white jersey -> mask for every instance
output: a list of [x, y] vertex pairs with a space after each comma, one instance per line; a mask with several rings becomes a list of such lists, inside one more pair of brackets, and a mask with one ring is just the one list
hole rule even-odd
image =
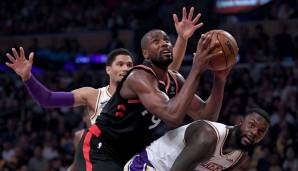
[[[158, 140], [154, 141], [151, 145], [146, 148], [147, 155], [150, 162], [157, 171], [169, 171], [175, 160], [183, 149], [185, 147], [184, 136], [186, 129], [190, 124], [183, 126], [168, 132]], [[202, 171], [223, 170], [228, 168], [234, 165], [239, 161], [243, 154], [243, 152], [239, 150], [235, 150], [227, 154], [222, 154], [222, 149], [229, 132], [229, 126], [219, 123], [215, 122], [205, 121], [207, 123], [215, 130], [217, 137], [217, 141], [216, 148], [212, 157], [207, 161], [203, 163], [199, 163], [194, 170], [198, 171]]]
[[95, 110], [94, 114], [90, 116], [91, 124], [94, 124], [96, 121], [97, 116], [99, 116], [103, 108], [107, 103], [110, 100], [111, 96], [109, 92], [108, 91], [109, 86], [106, 86], [98, 89], [98, 93], [96, 103]]

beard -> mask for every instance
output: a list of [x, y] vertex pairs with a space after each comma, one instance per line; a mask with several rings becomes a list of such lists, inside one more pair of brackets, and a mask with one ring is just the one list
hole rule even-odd
[[156, 58], [151, 59], [151, 62], [155, 65], [159, 67], [163, 67], [161, 68], [167, 67], [172, 63], [173, 59], [172, 55], [171, 57], [166, 57], [160, 54], [160, 56]]
[[236, 146], [240, 148], [242, 150], [247, 152], [252, 150], [254, 148], [255, 144], [253, 144], [245, 145], [241, 142], [243, 137], [244, 137], [241, 132], [239, 127], [237, 127], [236, 130]]

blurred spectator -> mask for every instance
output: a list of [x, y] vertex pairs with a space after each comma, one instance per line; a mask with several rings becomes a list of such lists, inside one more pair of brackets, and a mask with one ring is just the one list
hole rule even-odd
[[294, 171], [298, 170], [298, 161], [296, 153], [294, 150], [295, 149], [291, 146], [289, 146], [285, 149], [284, 156], [285, 158], [283, 164], [283, 170], [286, 171]]
[[293, 58], [294, 56], [294, 49], [295, 49], [292, 37], [288, 32], [287, 30], [287, 26], [286, 24], [282, 24], [280, 27], [280, 33], [276, 34], [274, 38], [275, 44], [275, 48], [281, 60], [284, 58], [288, 57]]
[[35, 145], [34, 151], [34, 155], [29, 161], [28, 166], [30, 171], [42, 171], [46, 170], [46, 169], [48, 166], [48, 162], [42, 155], [42, 147], [41, 145], [37, 145], [36, 147]]

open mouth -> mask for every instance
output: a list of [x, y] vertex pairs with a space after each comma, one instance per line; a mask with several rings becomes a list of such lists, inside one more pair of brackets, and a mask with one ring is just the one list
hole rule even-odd
[[168, 50], [165, 50], [160, 53], [164, 56], [172, 56], [172, 52]]
[[127, 74], [125, 73], [120, 74], [119, 76], [123, 77]]
[[243, 139], [243, 141], [246, 145], [253, 144], [253, 138], [248, 136], [244, 136]]

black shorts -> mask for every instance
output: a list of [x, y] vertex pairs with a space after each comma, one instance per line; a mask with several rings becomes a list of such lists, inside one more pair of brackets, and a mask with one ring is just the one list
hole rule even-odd
[[92, 125], [89, 129], [85, 131], [78, 146], [76, 157], [77, 162], [77, 166], [80, 171], [123, 171], [123, 167], [119, 164], [111, 154], [110, 149], [102, 140], [101, 135], [101, 131], [96, 125]]

